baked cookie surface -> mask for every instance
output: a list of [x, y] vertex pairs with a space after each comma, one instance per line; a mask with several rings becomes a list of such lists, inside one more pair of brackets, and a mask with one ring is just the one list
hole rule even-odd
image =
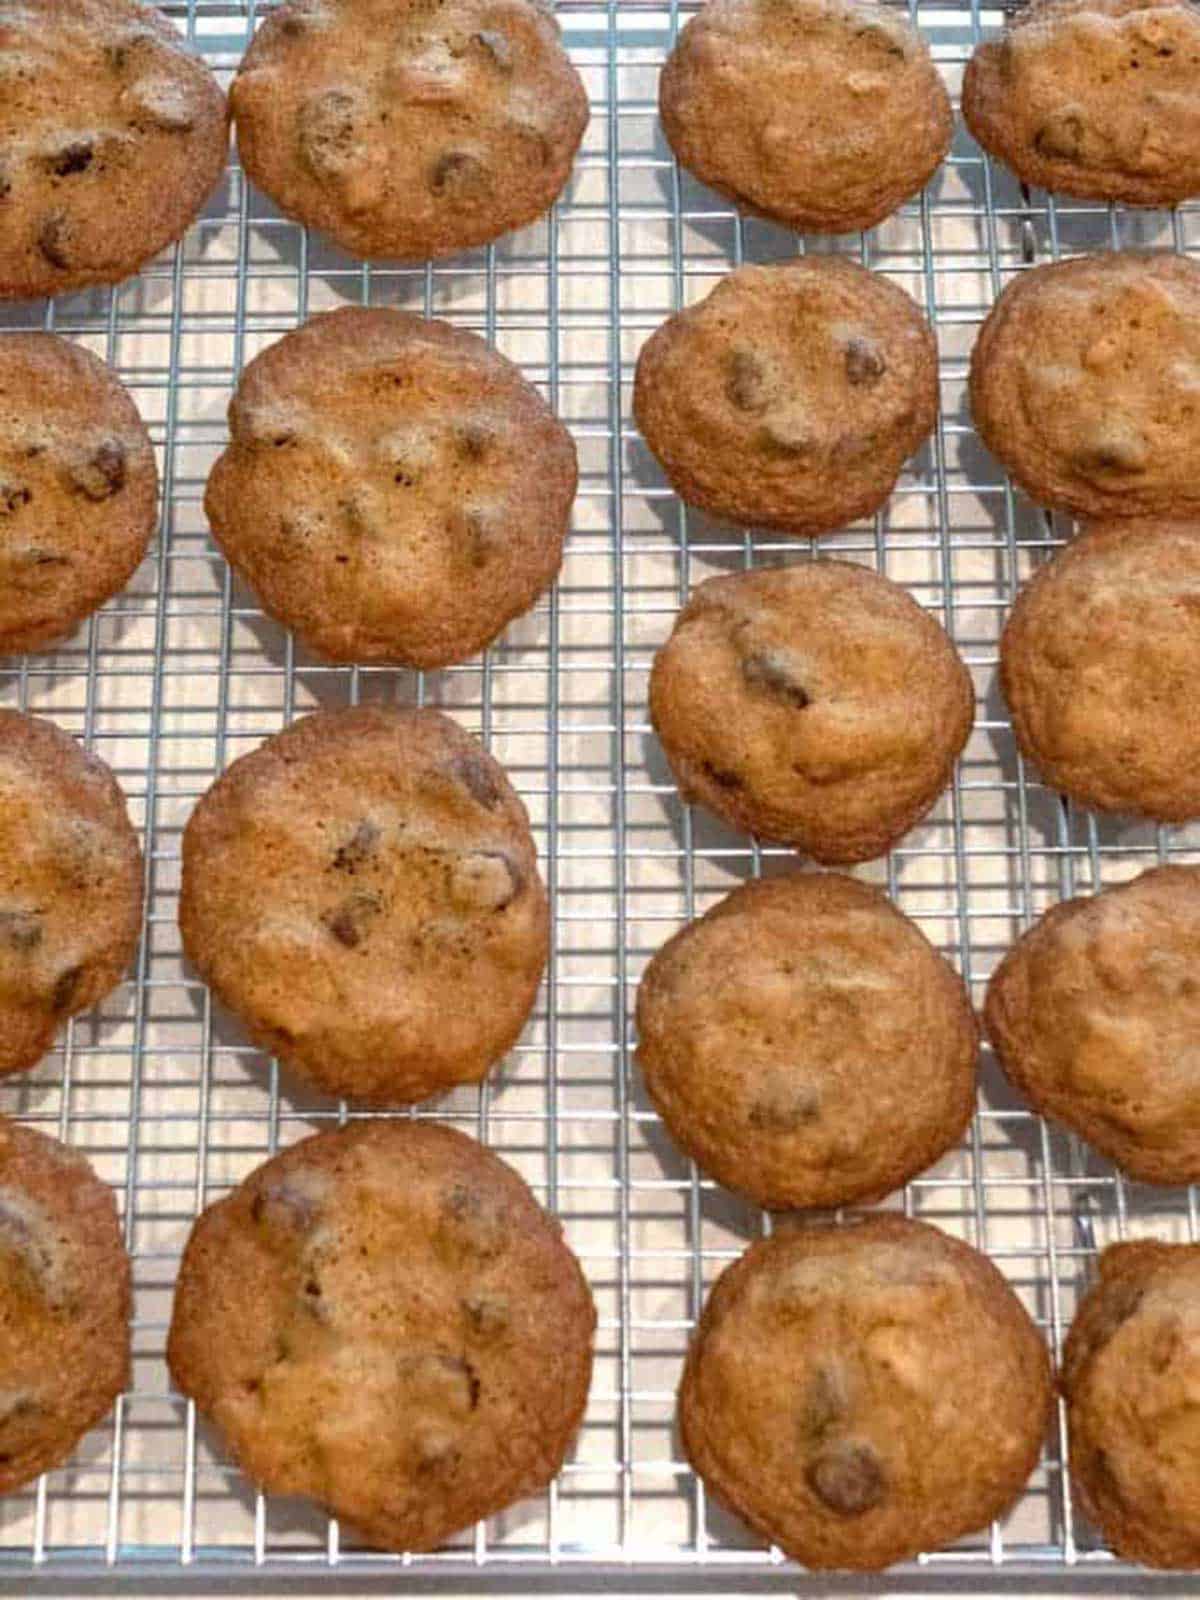
[[167, 1351], [173, 1380], [221, 1430], [243, 1470], [271, 1493], [309, 1495], [384, 1549], [430, 1549], [466, 1526], [544, 1488], [558, 1471], [582, 1418], [590, 1379], [595, 1308], [577, 1260], [519, 1175], [472, 1138], [430, 1122], [375, 1120], [308, 1137], [257, 1169], [231, 1195], [203, 1212], [189, 1239], [179, 1277]]
[[831, 531], [877, 510], [889, 496], [904, 463], [932, 431], [938, 407], [937, 349], [929, 324], [911, 297], [894, 283], [842, 257], [805, 257], [782, 265], [742, 267], [720, 281], [705, 299], [666, 320], [642, 347], [635, 376], [634, 414], [646, 443], [682, 500], [724, 520], [806, 535]]
[[985, 1256], [934, 1228], [896, 1216], [877, 1215], [845, 1227], [786, 1227], [758, 1242], [721, 1275], [708, 1298], [687, 1356], [679, 1403], [684, 1451], [711, 1491], [763, 1536], [809, 1567], [874, 1570], [949, 1542], [1001, 1515], [1018, 1496], [1038, 1459], [1050, 1411], [1052, 1373], [1045, 1342], [1003, 1277]]
[[920, 34], [894, 8], [835, 0], [712, 0], [686, 24], [660, 76], [659, 101], [664, 131], [681, 164], [718, 192], [800, 232], [845, 233], [873, 227], [926, 184], [948, 151], [954, 121], [948, 96]]
[[558, 572], [577, 481], [576, 453], [571, 436], [516, 367], [470, 332], [397, 310], [347, 308], [318, 316], [263, 351], [244, 371], [229, 410], [231, 442], [210, 473], [204, 505], [216, 543], [269, 611], [326, 659], [432, 668], [463, 660], [484, 648], [549, 586]]

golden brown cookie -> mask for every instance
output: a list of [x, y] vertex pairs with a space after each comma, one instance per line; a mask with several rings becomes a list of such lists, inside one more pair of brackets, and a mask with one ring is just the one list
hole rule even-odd
[[710, 1490], [761, 1534], [808, 1567], [874, 1570], [952, 1541], [1002, 1515], [1020, 1493], [1038, 1459], [1051, 1407], [1051, 1375], [1047, 1347], [1022, 1305], [987, 1256], [929, 1226], [897, 1216], [877, 1215], [846, 1227], [789, 1226], [758, 1242], [720, 1276], [707, 1301], [687, 1357], [679, 1401], [684, 1451]]
[[1170, 866], [1151, 869], [1127, 884], [1053, 906], [1010, 950], [990, 980], [984, 1015], [986, 1028], [1008, 1076], [1038, 1110], [1065, 1123], [1132, 1176], [1148, 1183], [1171, 1184], [1200, 1180], [1200, 1061], [1193, 1045], [1200, 1031], [1200, 867]]
[[130, 1270], [111, 1189], [99, 1180], [83, 1157], [52, 1138], [0, 1118], [0, 1494], [10, 1493], [68, 1459], [82, 1436], [105, 1417], [128, 1382], [131, 1314]]
[[681, 164], [720, 194], [801, 232], [844, 233], [873, 227], [925, 186], [947, 153], [954, 124], [948, 96], [921, 36], [895, 8], [846, 0], [712, 0], [686, 24], [660, 76], [659, 103], [664, 131]]
[[158, 484], [153, 446], [131, 396], [111, 369], [85, 349], [50, 333], [0, 333], [0, 654], [44, 648], [64, 636], [126, 584], [143, 557], [156, 521]]
[[1166, 207], [1200, 192], [1200, 9], [1184, 0], [1036, 0], [1008, 13], [1008, 26], [1001, 38], [978, 45], [965, 71], [962, 100], [964, 119], [978, 141], [1015, 171], [1023, 181], [1059, 193], [1146, 206]]
[[1088, 518], [1195, 515], [1200, 503], [1200, 263], [1172, 253], [1109, 252], [1030, 268], [1008, 285], [986, 319], [971, 356], [970, 401], [976, 427], [985, 444], [1036, 502]]
[[705, 299], [668, 319], [643, 346], [637, 365], [633, 400], [637, 425], [677, 493], [687, 502], [727, 521], [815, 536], [871, 514], [887, 500], [903, 465], [930, 433], [938, 411], [937, 350], [930, 326], [908, 294], [897, 285], [843, 257], [806, 257], [782, 265], [742, 267], [721, 281]]
[[15, 0], [0, 11], [0, 298], [35, 298], [123, 280], [187, 230], [224, 171], [228, 149], [228, 114], [225, 99], [209, 67], [186, 49], [179, 33], [159, 11], [131, 0]]
[[856, 862], [883, 854], [926, 813], [946, 786], [973, 724], [974, 700], [971, 678], [942, 627], [899, 586], [861, 566], [829, 560], [708, 579], [696, 588], [653, 664], [649, 687], [649, 712], [685, 801], [702, 803], [731, 826], [793, 847], [824, 863]]
[[566, 183], [589, 116], [586, 92], [561, 43], [553, 9], [534, 0], [290, 0], [265, 16], [230, 89], [240, 155], [247, 174], [287, 215], [327, 233], [346, 250], [361, 257], [424, 260], [487, 243], [545, 214]]
[[651, 1098], [676, 1142], [718, 1181], [771, 1209], [827, 1207], [880, 1198], [928, 1166], [959, 1140], [974, 1108], [977, 1029], [966, 986], [913, 923], [876, 889], [838, 873], [799, 875], [745, 883], [672, 938], [651, 960], [637, 993], [638, 1060]]
[[310, 1496], [383, 1548], [421, 1550], [545, 1487], [559, 1470], [581, 1420], [589, 1387], [595, 1314], [587, 1283], [554, 1218], [546, 1215], [516, 1171], [467, 1136], [432, 1122], [375, 1120], [308, 1137], [257, 1169], [232, 1194], [204, 1212], [192, 1232], [181, 1266], [167, 1351], [173, 1380], [221, 1430], [245, 1473], [271, 1493]]
[[186, 954], [223, 1002], [241, 1018], [253, 1040], [319, 1089], [349, 1098], [392, 1104], [417, 1101], [460, 1083], [478, 1081], [512, 1047], [532, 1008], [548, 952], [548, 907], [525, 809], [500, 766], [458, 725], [437, 711], [364, 706], [306, 716], [232, 764], [200, 800], [185, 829], [179, 918]]
[[140, 847], [127, 813], [125, 798], [110, 768], [50, 722], [5, 709], [0, 710], [0, 1077], [32, 1067], [51, 1049], [56, 1034], [70, 1016], [92, 1007], [121, 981], [135, 954], [141, 922], [143, 869]]
[[1049, 784], [1094, 809], [1179, 821], [1200, 816], [1200, 730], [1195, 713], [1197, 680], [1200, 676], [1200, 524], [1147, 519], [1096, 524], [1061, 551], [1020, 590], [1001, 639], [1000, 676], [1018, 742]]
[[210, 475], [204, 505], [218, 545], [267, 610], [326, 659], [437, 668], [475, 655], [536, 600], [557, 575], [577, 480], [576, 454], [571, 436], [516, 367], [470, 332], [397, 310], [347, 308], [315, 317], [262, 352], [244, 371], [229, 410], [231, 442]]

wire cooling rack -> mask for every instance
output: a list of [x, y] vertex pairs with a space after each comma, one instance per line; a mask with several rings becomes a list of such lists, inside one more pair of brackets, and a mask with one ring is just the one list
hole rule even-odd
[[[363, 267], [279, 216], [235, 167], [184, 244], [120, 288], [3, 310], [0, 326], [51, 328], [84, 342], [119, 368], [153, 430], [163, 472], [162, 532], [130, 587], [55, 654], [0, 662], [0, 701], [54, 718], [115, 766], [146, 839], [147, 921], [135, 974], [35, 1072], [0, 1086], [0, 1108], [82, 1147], [118, 1193], [137, 1283], [132, 1389], [65, 1467], [0, 1503], [0, 1586], [17, 1593], [193, 1587], [576, 1589], [614, 1586], [864, 1591], [860, 1582], [804, 1575], [711, 1503], [682, 1458], [672, 1416], [682, 1353], [707, 1286], [763, 1222], [677, 1155], [645, 1099], [632, 1064], [631, 1004], [644, 963], [669, 934], [742, 878], [792, 863], [681, 806], [645, 716], [648, 664], [692, 585], [710, 573], [811, 556], [810, 545], [732, 532], [685, 510], [667, 488], [630, 422], [632, 364], [647, 333], [737, 263], [794, 254], [794, 237], [734, 211], [674, 168], [656, 121], [656, 74], [682, 17], [674, 4], [562, 0], [563, 34], [591, 94], [592, 120], [571, 186], [548, 220], [487, 251], [418, 270]], [[593, 1284], [600, 1314], [594, 1389], [577, 1450], [552, 1489], [430, 1555], [405, 1559], [367, 1551], [307, 1505], [257, 1496], [169, 1384], [162, 1353], [179, 1253], [194, 1215], [275, 1150], [347, 1113], [286, 1081], [216, 1006], [181, 958], [175, 915], [181, 828], [196, 798], [227, 763], [305, 710], [363, 699], [440, 704], [481, 734], [512, 774], [532, 813], [554, 906], [553, 955], [535, 1019], [493, 1083], [422, 1109], [476, 1133], [514, 1163], [561, 1218]], [[481, 661], [434, 675], [321, 666], [267, 619], [213, 551], [201, 510], [204, 477], [225, 436], [224, 407], [243, 361], [314, 311], [345, 303], [400, 304], [474, 328], [523, 365], [575, 431], [583, 470], [574, 528], [558, 589]], [[994, 682], [997, 638], [1017, 581], [1069, 532], [1015, 495], [971, 432], [965, 401], [966, 361], [979, 324], [1003, 283], [1029, 263], [1106, 245], [1200, 246], [1200, 208], [1137, 215], [1025, 192], [959, 130], [950, 160], [923, 197], [866, 237], [809, 244], [847, 252], [909, 288], [938, 324], [942, 420], [880, 517], [820, 544], [903, 582], [948, 626], [976, 679], [979, 718], [950, 793], [885, 863], [866, 868], [961, 968], [977, 994], [1002, 952], [1046, 903], [1125, 879], [1155, 860], [1200, 860], [1200, 830], [1121, 826], [1066, 807], [1021, 766]], [[985, 1059], [978, 1112], [964, 1145], [892, 1202], [988, 1249], [1057, 1348], [1096, 1248], [1126, 1233], [1196, 1238], [1196, 1194], [1141, 1188], [1022, 1108]], [[1127, 1592], [1172, 1584], [1116, 1564], [1072, 1509], [1058, 1427], [1023, 1500], [1002, 1525], [865, 1585], [866, 1592], [948, 1588]], [[255, 19], [237, 0], [192, 0], [167, 9], [227, 80]], [[955, 93], [973, 43], [1001, 25], [1000, 11], [921, 4], [913, 11]]]

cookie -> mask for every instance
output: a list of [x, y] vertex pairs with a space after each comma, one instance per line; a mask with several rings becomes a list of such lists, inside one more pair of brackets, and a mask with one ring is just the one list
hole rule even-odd
[[1200, 1245], [1173, 1245], [1146, 1239], [1111, 1245], [1099, 1258], [1099, 1281], [1080, 1303], [1065, 1344], [1061, 1386], [1067, 1402], [1071, 1480], [1077, 1503], [1118, 1554], [1155, 1568], [1200, 1567], [1200, 1459], [1195, 1448], [1195, 1373], [1200, 1362]]
[[364, 706], [306, 716], [232, 764], [200, 800], [183, 834], [180, 927], [187, 956], [224, 1004], [240, 1017], [252, 1039], [321, 1091], [370, 1102], [407, 1103], [483, 1077], [515, 1042], [533, 1006], [548, 953], [548, 908], [526, 812], [501, 767], [458, 725], [436, 711]]
[[555, 1220], [544, 1213], [519, 1174], [471, 1138], [433, 1122], [374, 1120], [308, 1137], [254, 1171], [230, 1196], [205, 1210], [190, 1235], [179, 1275], [167, 1352], [174, 1382], [222, 1432], [242, 1469], [269, 1493], [310, 1496], [383, 1549], [421, 1551], [546, 1486], [557, 1474], [582, 1418], [589, 1387], [595, 1312], [585, 1279]]
[[880, 1198], [929, 1166], [959, 1140], [974, 1108], [977, 1029], [965, 985], [916, 927], [878, 890], [840, 874], [807, 874], [745, 883], [668, 941], [655, 955], [642, 978], [637, 997], [638, 1061], [650, 1097], [676, 1142], [713, 1178], [769, 1209], [831, 1207]]
[[818, 535], [874, 513], [889, 497], [904, 463], [930, 434], [937, 416], [937, 347], [928, 322], [904, 289], [842, 257], [806, 257], [782, 265], [742, 267], [722, 280], [705, 299], [668, 319], [643, 346], [635, 372], [634, 413], [643, 437], [680, 498], [717, 518], [804, 535]]
[[649, 686], [649, 712], [685, 802], [702, 804], [734, 828], [787, 844], [824, 863], [849, 863], [882, 855], [927, 812], [948, 782], [973, 723], [974, 697], [970, 676], [943, 629], [901, 587], [863, 567], [835, 561], [816, 561], [707, 579], [696, 588], [653, 664]]
[[1037, 1110], [1066, 1124], [1131, 1176], [1147, 1183], [1180, 1184], [1200, 1179], [1200, 1067], [1193, 1044], [1200, 1026], [1200, 867], [1172, 866], [1151, 869], [1127, 884], [1053, 906], [1009, 951], [988, 984], [984, 1023], [1008, 1077]]
[[123, 280], [184, 233], [222, 177], [228, 152], [228, 114], [225, 99], [209, 67], [186, 49], [178, 32], [159, 11], [131, 0], [21, 0], [0, 12], [0, 298], [35, 298]]
[[347, 308], [316, 317], [262, 352], [244, 371], [229, 411], [231, 441], [208, 480], [205, 505], [215, 540], [268, 612], [294, 631], [317, 653], [329, 660], [439, 667], [476, 655], [551, 584], [559, 569], [577, 478], [576, 452], [570, 435], [518, 369], [470, 332], [393, 309]]
[[1050, 1410], [1051, 1378], [1047, 1347], [1018, 1299], [986, 1256], [933, 1228], [895, 1215], [877, 1215], [847, 1227], [788, 1227], [756, 1243], [720, 1276], [706, 1303], [689, 1350], [680, 1392], [679, 1413], [685, 1453], [710, 1490], [763, 1536], [809, 1567], [875, 1570], [955, 1540], [1005, 1513], [1037, 1464]]
[[158, 484], [153, 446], [131, 396], [111, 369], [85, 349], [50, 333], [0, 333], [0, 654], [42, 649], [74, 631], [77, 625], [126, 584], [143, 557], [157, 520]]
[[49, 721], [0, 708], [0, 1077], [32, 1067], [51, 1049], [56, 1034], [69, 1017], [95, 1005], [122, 980], [135, 954], [141, 922], [143, 871], [142, 857], [121, 790], [110, 768]]
[[1060, 194], [1165, 208], [1200, 192], [1200, 9], [1184, 0], [1036, 0], [1012, 12], [1003, 37], [978, 45], [966, 68], [961, 105], [969, 129], [982, 146], [1004, 161], [1025, 182]]
[[895, 8], [843, 0], [712, 0], [684, 27], [660, 77], [659, 102], [663, 130], [680, 163], [710, 187], [748, 209], [801, 232], [844, 233], [872, 228], [925, 186], [949, 150], [954, 121], [948, 95], [920, 35]]
[[290, 217], [326, 233], [353, 256], [419, 261], [486, 244], [541, 217], [564, 188], [588, 120], [587, 92], [563, 49], [552, 9], [536, 0], [290, 0], [265, 16], [230, 89], [240, 155], [245, 172]]
[[1200, 670], [1200, 524], [1149, 519], [1097, 523], [1041, 567], [1019, 593], [1001, 639], [1000, 677], [1019, 745], [1051, 786], [1094, 809], [1178, 821], [1200, 816], [1200, 731], [1195, 714], [1195, 686]]
[[979, 437], [1037, 503], [1092, 519], [1146, 516], [1186, 517], [1200, 511], [1200, 410], [1194, 398], [1200, 383], [1200, 264], [1172, 253], [1110, 252], [1030, 268], [1008, 285], [986, 319], [973, 351], [970, 369], [970, 404]]
[[98, 1179], [83, 1157], [50, 1137], [0, 1118], [0, 1494], [10, 1493], [67, 1460], [81, 1438], [107, 1415], [130, 1378], [130, 1270], [111, 1189]]

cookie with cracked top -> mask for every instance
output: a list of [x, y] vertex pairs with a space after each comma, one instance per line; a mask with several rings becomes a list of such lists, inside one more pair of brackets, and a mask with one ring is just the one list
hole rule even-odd
[[466, 1135], [432, 1122], [373, 1120], [308, 1137], [255, 1170], [231, 1195], [205, 1210], [192, 1231], [180, 1269], [167, 1352], [173, 1380], [219, 1428], [244, 1472], [272, 1493], [310, 1496], [386, 1550], [429, 1550], [463, 1528], [545, 1488], [559, 1470], [581, 1420], [589, 1388], [595, 1311], [585, 1278], [559, 1230], [512, 1168]]
[[483, 1077], [515, 1042], [533, 1006], [548, 953], [548, 907], [526, 811], [499, 765], [459, 725], [437, 711], [362, 706], [306, 716], [233, 763], [201, 799], [184, 829], [179, 920], [186, 954], [221, 1000], [240, 1017], [253, 1040], [322, 1091], [375, 1103], [407, 1103]]
[[342, 248], [359, 257], [422, 261], [488, 243], [543, 216], [565, 185], [588, 120], [587, 92], [562, 46], [553, 10], [535, 0], [289, 0], [265, 17], [230, 88], [240, 155], [247, 174], [286, 214], [331, 236]]
[[790, 1556], [812, 1568], [875, 1570], [950, 1542], [1002, 1515], [1017, 1498], [1038, 1460], [1050, 1413], [1051, 1375], [1047, 1346], [1019, 1300], [986, 1255], [924, 1223], [882, 1213], [844, 1227], [789, 1225], [751, 1246], [714, 1284], [691, 1343], [678, 1399], [684, 1452], [711, 1492]]

